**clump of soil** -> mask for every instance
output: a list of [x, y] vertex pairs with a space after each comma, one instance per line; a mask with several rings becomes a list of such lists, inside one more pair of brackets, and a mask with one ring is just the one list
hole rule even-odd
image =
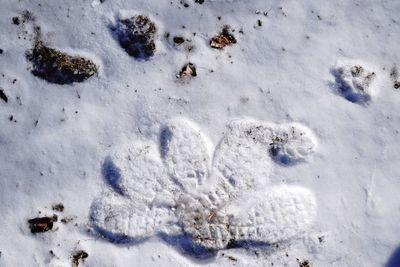
[[73, 56], [53, 48], [48, 47], [41, 41], [36, 41], [31, 51], [27, 55], [27, 59], [32, 62], [33, 66], [32, 73], [36, 76], [44, 79], [49, 82], [59, 84], [70, 84], [76, 82], [82, 82], [98, 72], [98, 68], [96, 64], [89, 59], [79, 56]]
[[235, 37], [234, 36], [231, 32], [232, 32], [229, 26], [225, 25], [222, 31], [222, 32], [215, 36], [210, 40], [210, 45], [212, 48], [219, 49], [223, 49], [225, 46], [229, 45], [234, 44], [237, 42]]
[[77, 267], [79, 266], [79, 262], [80, 260], [85, 261], [83, 260], [89, 257], [88, 253], [82, 250], [83, 251], [79, 251], [75, 253], [72, 257], [72, 267]]
[[128, 19], [120, 19], [117, 24], [115, 28], [112, 28], [121, 46], [128, 54], [136, 59], [141, 60], [146, 60], [153, 56], [155, 52], [156, 48], [155, 41], [155, 37], [157, 30], [155, 23], [146, 16], [142, 15], [138, 15], [132, 17]]
[[196, 68], [194, 64], [189, 62], [183, 66], [181, 70], [177, 76], [177, 78], [182, 79], [184, 79], [190, 77], [196, 77], [197, 75]]
[[29, 226], [32, 234], [33, 233], [39, 233], [48, 231], [52, 229], [53, 227], [53, 223], [57, 221], [58, 219], [57, 215], [53, 215], [52, 217], [39, 217], [28, 220]]

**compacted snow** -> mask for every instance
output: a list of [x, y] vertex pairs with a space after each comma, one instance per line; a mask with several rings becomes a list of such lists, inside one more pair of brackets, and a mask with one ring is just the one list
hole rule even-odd
[[294, 0], [173, 0], [169, 1], [127, 0], [18, 1], [0, 0], [0, 266], [353, 266], [400, 266], [400, 104], [400, 77], [398, 68], [400, 60], [400, 2], [395, 0], [298, 1]]

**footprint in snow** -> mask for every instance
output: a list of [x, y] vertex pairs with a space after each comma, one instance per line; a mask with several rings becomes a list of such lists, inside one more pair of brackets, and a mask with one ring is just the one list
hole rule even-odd
[[110, 28], [114, 37], [119, 43], [122, 48], [131, 56], [138, 60], [149, 60], [154, 54], [156, 50], [156, 45], [155, 41], [157, 30], [156, 24], [147, 16], [138, 14], [130, 16], [126, 16], [125, 14], [120, 14], [115, 25], [111, 25]]
[[298, 124], [277, 125], [250, 120], [237, 120], [228, 124], [226, 132], [211, 156], [210, 143], [197, 126], [185, 119], [174, 119], [161, 128], [158, 146], [151, 144], [134, 144], [124, 147], [105, 160], [103, 167], [103, 175], [110, 186], [94, 200], [91, 208], [90, 217], [94, 229], [102, 236], [114, 242], [139, 243], [153, 236], [158, 236], [167, 242], [179, 247], [189, 254], [199, 257], [213, 255], [216, 251], [233, 247], [241, 247], [256, 244], [261, 246], [289, 240], [304, 233], [312, 223], [317, 211], [316, 202], [312, 192], [304, 187], [271, 184], [269, 178], [274, 160], [281, 164], [293, 164], [306, 160], [316, 147], [315, 139], [310, 130]]
[[363, 104], [368, 104], [375, 93], [374, 83], [376, 83], [376, 73], [367, 69], [363, 65], [348, 63], [344, 63], [331, 70], [331, 74], [335, 77], [335, 82], [331, 85], [337, 92], [349, 101], [354, 103]]

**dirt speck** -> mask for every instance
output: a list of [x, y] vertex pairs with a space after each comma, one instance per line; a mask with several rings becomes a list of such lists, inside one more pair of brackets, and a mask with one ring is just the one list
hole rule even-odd
[[64, 210], [64, 205], [62, 203], [58, 203], [58, 204], [53, 205], [52, 208], [54, 211], [63, 212]]

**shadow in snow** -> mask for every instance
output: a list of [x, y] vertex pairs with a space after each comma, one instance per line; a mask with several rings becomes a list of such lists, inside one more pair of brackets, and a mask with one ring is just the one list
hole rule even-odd
[[123, 191], [119, 184], [120, 183], [121, 175], [120, 170], [114, 163], [111, 158], [110, 156], [106, 157], [102, 165], [102, 174], [105, 179], [110, 186], [112, 186], [115, 191], [120, 194], [123, 195]]
[[388, 262], [386, 263], [385, 267], [399, 267], [400, 265], [400, 247], [398, 247], [393, 253], [390, 258]]
[[368, 94], [364, 94], [355, 92], [351, 85], [343, 78], [343, 70], [334, 68], [333, 67], [330, 71], [330, 72], [334, 77], [335, 79], [335, 83], [330, 83], [330, 87], [332, 88], [338, 93], [342, 96], [349, 101], [353, 103], [364, 104], [368, 103], [371, 99], [371, 98]]
[[163, 127], [165, 128], [161, 129], [160, 135], [159, 139], [160, 138], [159, 142], [160, 144], [160, 153], [162, 158], [166, 158], [165, 157], [168, 152], [169, 146], [169, 144], [172, 138], [173, 134], [169, 127]]

